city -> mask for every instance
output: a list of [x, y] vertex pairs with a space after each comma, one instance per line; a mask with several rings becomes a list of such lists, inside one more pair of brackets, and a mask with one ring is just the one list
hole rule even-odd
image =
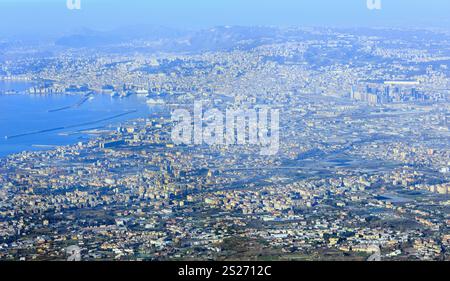
[[[70, 251], [77, 251], [76, 260], [171, 261], [373, 261], [450, 261], [450, 32], [446, 30], [395, 28], [217, 26], [193, 31], [156, 27], [147, 34], [140, 33], [141, 27], [105, 32], [83, 31], [79, 34], [63, 36], [55, 41], [29, 45], [22, 42], [0, 41], [0, 85], [1, 110], [6, 110], [16, 96], [48, 103], [40, 112], [48, 120], [34, 128], [33, 118], [13, 123], [4, 115], [0, 132], [5, 151], [0, 158], [0, 261], [32, 261], [70, 260]], [[221, 113], [220, 121], [232, 110], [248, 116], [231, 116], [231, 125], [215, 124], [215, 142], [205, 141], [209, 112]], [[181, 120], [174, 120], [174, 112], [187, 112], [184, 120], [192, 131], [183, 142], [174, 139], [174, 131]], [[261, 108], [270, 108], [271, 116], [262, 118], [273, 127], [255, 129], [248, 114], [260, 117]], [[103, 110], [113, 103], [117, 108], [84, 118], [76, 118], [77, 111], [90, 111], [96, 101]], [[21, 114], [19, 109], [12, 109], [10, 115]], [[270, 153], [264, 153], [264, 144], [270, 146]]]

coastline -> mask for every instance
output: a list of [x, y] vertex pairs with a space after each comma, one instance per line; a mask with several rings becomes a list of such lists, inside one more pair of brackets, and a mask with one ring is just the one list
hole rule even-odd
[[[0, 98], [4, 106], [4, 113], [0, 121], [0, 158], [26, 151], [34, 151], [46, 149], [50, 146], [56, 147], [60, 146], [71, 145], [98, 135], [98, 132], [92, 133], [93, 129], [104, 131], [109, 131], [119, 124], [147, 116], [151, 111], [145, 101], [135, 96], [119, 99], [103, 93], [93, 95], [94, 99], [90, 99], [79, 106], [72, 106], [79, 101], [81, 95], [72, 93], [66, 94], [30, 94], [26, 93], [14, 94], [6, 94], [0, 93]], [[68, 107], [64, 110], [51, 112], [54, 108]]]

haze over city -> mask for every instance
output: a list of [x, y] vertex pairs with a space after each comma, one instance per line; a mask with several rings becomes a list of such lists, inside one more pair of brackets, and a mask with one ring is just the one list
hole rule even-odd
[[[349, 0], [337, 1], [313, 0], [170, 0], [160, 1], [56, 0], [26, 1], [0, 0], [0, 261], [370, 261], [448, 261], [450, 257], [450, 25], [448, 0]], [[178, 275], [213, 275], [213, 269], [196, 270], [185, 266]]]
[[220, 0], [216, 1], [200, 0], [185, 1], [181, 0], [153, 1], [130, 0], [125, 2], [114, 0], [81, 0], [81, 10], [70, 10], [66, 8], [66, 0], [45, 0], [41, 1], [23, 0], [0, 0], [0, 34], [13, 37], [28, 36], [36, 39], [43, 36], [59, 34], [85, 28], [100, 30], [111, 30], [119, 27], [143, 24], [183, 28], [205, 28], [223, 25], [254, 25], [299, 26], [297, 25], [348, 27], [431, 27], [450, 28], [450, 23], [446, 12], [450, 9], [450, 3], [445, 0], [433, 0], [429, 1], [413, 0], [382, 0], [382, 10], [368, 10], [366, 0], [345, 0], [341, 1], [319, 0], [314, 1], [304, 0], [249, 0], [245, 1], [235, 0]]

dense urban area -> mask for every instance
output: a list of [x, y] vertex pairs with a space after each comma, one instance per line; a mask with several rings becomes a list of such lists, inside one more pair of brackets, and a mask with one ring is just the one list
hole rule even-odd
[[[83, 260], [450, 260], [450, 117], [450, 33], [437, 30], [238, 27], [227, 26], [186, 33], [170, 30], [154, 30], [136, 36], [129, 30], [114, 33], [117, 39], [105, 41], [105, 34], [66, 36], [54, 42], [30, 45], [20, 42], [0, 42], [0, 81], [32, 81], [37, 84], [24, 92], [8, 91], [1, 95], [80, 95], [80, 107], [85, 99], [109, 94], [112, 99], [126, 99], [133, 95], [143, 96], [155, 113], [145, 118], [135, 119], [98, 130], [88, 140], [47, 150], [26, 151], [0, 158], [0, 260], [67, 260], [67, 248], [77, 247]], [[231, 145], [175, 144], [171, 136], [174, 125], [171, 114], [176, 109], [192, 110], [199, 100], [205, 109], [252, 109], [264, 106], [280, 110], [279, 149], [275, 155], [260, 155], [260, 146], [252, 144]]]

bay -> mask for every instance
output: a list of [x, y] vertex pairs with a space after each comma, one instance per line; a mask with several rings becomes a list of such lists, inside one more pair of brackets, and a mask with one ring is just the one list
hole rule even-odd
[[[149, 116], [154, 109], [147, 106], [145, 97], [133, 95], [123, 99], [115, 98], [105, 94], [95, 94], [78, 106], [74, 106], [83, 99], [82, 95], [53, 94], [47, 95], [34, 95], [22, 93], [14, 94], [4, 94], [13, 91], [22, 92], [31, 87], [32, 84], [23, 82], [8, 82], [0, 81], [0, 157], [19, 152], [46, 149], [52, 146], [57, 146], [73, 144], [91, 137], [78, 131], [89, 129], [100, 129], [104, 128], [113, 129], [128, 120]], [[28, 134], [34, 132], [95, 122], [103, 119], [98, 123], [41, 133]], [[23, 135], [17, 138], [9, 136]], [[109, 120], [105, 120], [111, 117], [116, 117]]]

